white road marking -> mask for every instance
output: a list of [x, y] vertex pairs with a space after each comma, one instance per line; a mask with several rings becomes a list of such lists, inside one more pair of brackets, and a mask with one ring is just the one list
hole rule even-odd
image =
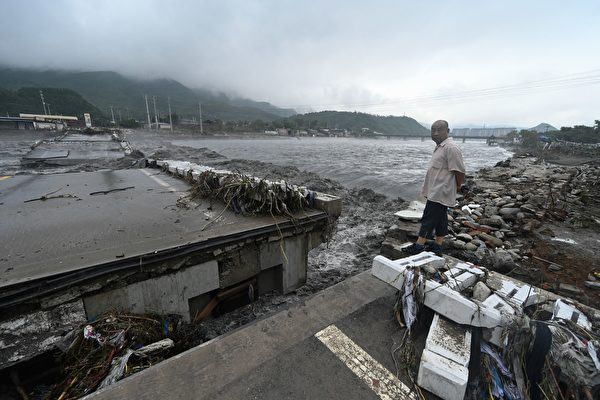
[[143, 169], [140, 169], [140, 171], [153, 180], [160, 185], [169, 189], [175, 192], [177, 192], [177, 189], [176, 189], [161, 179], [156, 176], [151, 174], [147, 171]]
[[380, 364], [334, 325], [331, 325], [315, 334], [315, 337], [328, 347], [354, 374], [360, 378], [382, 399], [417, 399], [415, 393], [388, 370]]

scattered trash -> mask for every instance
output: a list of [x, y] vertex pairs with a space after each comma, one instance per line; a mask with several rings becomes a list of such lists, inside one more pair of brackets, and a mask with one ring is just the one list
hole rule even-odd
[[66, 350], [59, 358], [65, 378], [54, 386], [51, 398], [77, 398], [93, 392], [97, 389], [107, 387], [120, 379], [140, 370], [144, 369], [169, 356], [175, 345], [174, 339], [164, 337], [166, 333], [172, 334], [174, 330], [173, 325], [178, 320], [178, 316], [135, 315], [110, 312], [100, 316], [94, 321], [84, 326], [75, 339], [62, 349]]
[[404, 283], [404, 292], [402, 296], [402, 308], [406, 325], [409, 332], [417, 318], [419, 304], [422, 304], [422, 300], [424, 293], [424, 280], [418, 267], [414, 269], [410, 268], [406, 272]]
[[63, 189], [61, 188], [60, 188], [56, 190], [48, 193], [39, 197], [30, 199], [24, 201], [24, 203], [27, 203], [35, 201], [44, 201], [52, 199], [65, 198], [78, 198], [79, 197], [72, 194], [63, 194], [52, 196], [54, 194]]
[[562, 242], [570, 244], [577, 244], [577, 242], [572, 239], [568, 238], [566, 239], [553, 237], [555, 238], [550, 239], [554, 241]]

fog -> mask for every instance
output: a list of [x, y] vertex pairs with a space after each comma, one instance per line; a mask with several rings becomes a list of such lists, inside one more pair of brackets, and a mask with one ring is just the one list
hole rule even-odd
[[288, 1], [170, 1], [6, 1], [2, 2], [3, 21], [0, 27], [0, 62], [5, 66], [41, 69], [92, 70], [112, 70], [136, 78], [172, 78], [192, 88], [205, 88], [306, 111], [328, 109], [361, 111], [387, 115], [407, 115], [425, 123], [443, 117], [457, 124], [532, 126], [544, 121], [555, 125], [592, 124], [598, 117], [596, 105], [600, 96], [600, 55], [597, 51], [600, 26], [597, 22], [600, 4], [589, 1], [567, 5], [557, 1], [505, 2], [446, 1], [417, 4], [406, 1], [363, 2], [359, 1], [300, 2]]

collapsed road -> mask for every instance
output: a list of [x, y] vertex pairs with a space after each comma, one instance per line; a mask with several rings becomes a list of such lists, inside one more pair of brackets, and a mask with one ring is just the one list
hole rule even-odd
[[[73, 327], [94, 319], [108, 310], [119, 309], [140, 313], [178, 314], [187, 322], [201, 314], [214, 298], [225, 299], [224, 293], [239, 294], [240, 290], [230, 290], [239, 286], [256, 296], [274, 290], [284, 294], [303, 285], [306, 280], [307, 252], [326, 238], [327, 230], [341, 212], [341, 199], [311, 192], [313, 207], [287, 215], [251, 216], [234, 212], [228, 206], [208, 199], [187, 197], [197, 175], [214, 169], [187, 163], [162, 161], [144, 169], [138, 169], [43, 175], [18, 175], [2, 180], [3, 225], [0, 234], [4, 249], [0, 264], [3, 273], [0, 279], [0, 339], [3, 345], [0, 351], [0, 368], [7, 368], [53, 349], [69, 338]], [[216, 171], [222, 178], [231, 175], [230, 171]], [[280, 188], [282, 182], [268, 182]], [[286, 193], [297, 189], [289, 186]]]

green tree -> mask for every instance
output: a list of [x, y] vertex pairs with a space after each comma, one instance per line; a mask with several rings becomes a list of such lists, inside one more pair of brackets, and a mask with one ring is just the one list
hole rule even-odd
[[530, 150], [536, 149], [538, 148], [540, 144], [539, 139], [539, 135], [536, 131], [521, 130], [519, 133], [520, 136], [522, 141], [522, 146]]

